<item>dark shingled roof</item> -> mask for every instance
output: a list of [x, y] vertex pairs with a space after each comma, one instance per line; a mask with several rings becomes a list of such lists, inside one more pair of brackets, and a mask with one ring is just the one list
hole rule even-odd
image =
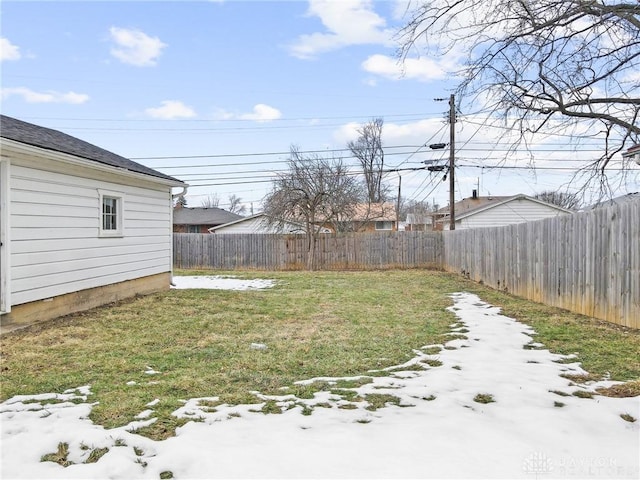
[[53, 151], [69, 154], [95, 162], [175, 182], [183, 183], [177, 179], [137, 163], [84, 141], [59, 131], [39, 126], [0, 114], [0, 136], [14, 141]]
[[174, 225], [220, 225], [235, 221], [244, 218], [234, 213], [215, 207], [208, 208], [200, 207], [191, 208], [187, 207], [174, 208], [173, 221]]

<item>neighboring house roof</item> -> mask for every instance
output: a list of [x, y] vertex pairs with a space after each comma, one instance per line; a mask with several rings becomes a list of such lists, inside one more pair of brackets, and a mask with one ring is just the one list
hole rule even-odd
[[[359, 203], [357, 204], [348, 206], [343, 213], [338, 216], [338, 221], [355, 222], [396, 221], [396, 212], [394, 203]], [[336, 218], [326, 218], [321, 214], [318, 215], [317, 223], [325, 221], [333, 222]]]
[[456, 207], [455, 216], [457, 221], [465, 218], [496, 207], [507, 204], [514, 201], [526, 199], [526, 200], [540, 204], [555, 209], [564, 213], [573, 213], [573, 211], [555, 205], [523, 194], [519, 194], [511, 197], [502, 197], [502, 200], [479, 206], [475, 208], [469, 209], [459, 214]]
[[352, 218], [353, 221], [396, 221], [396, 214], [395, 205], [392, 203], [364, 203], [356, 205]]
[[193, 208], [185, 207], [174, 208], [173, 221], [174, 225], [220, 225], [243, 219], [244, 217], [220, 208], [212, 207], [208, 208], [202, 207], [195, 207]]
[[[497, 208], [496, 212], [490, 212], [494, 214], [500, 210], [502, 218], [496, 225], [519, 223], [511, 221], [505, 221], [504, 213], [511, 210], [510, 202], [515, 202], [519, 203], [524, 201], [545, 207], [549, 211], [555, 210], [560, 214], [570, 214], [575, 212], [550, 203], [522, 194], [512, 196], [488, 197], [472, 197], [455, 203], [456, 220], [456, 224], [464, 224], [470, 221], [477, 223], [480, 218], [484, 218], [485, 223], [488, 219], [484, 216], [474, 217], [477, 215]], [[435, 224], [447, 224], [449, 219], [449, 213], [448, 208], [439, 210], [433, 214]], [[541, 219], [539, 213], [531, 215], [532, 212], [524, 213], [519, 209], [511, 211], [517, 211], [521, 221], [528, 221]], [[473, 219], [469, 220], [471, 216]]]
[[184, 185], [184, 182], [118, 155], [79, 139], [66, 134], [59, 131], [25, 122], [5, 115], [0, 115], [0, 137], [48, 150], [72, 155], [91, 161], [141, 174], [159, 178]]
[[[490, 205], [499, 203], [505, 200], [512, 198], [511, 196], [478, 196], [474, 197], [470, 197], [454, 203], [456, 217], [463, 213]], [[434, 214], [439, 215], [449, 215], [449, 206], [446, 206], [437, 210]]]

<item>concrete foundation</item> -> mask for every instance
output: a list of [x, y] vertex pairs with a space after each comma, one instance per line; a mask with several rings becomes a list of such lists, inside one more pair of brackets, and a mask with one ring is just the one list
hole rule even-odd
[[4, 314], [0, 317], [0, 334], [13, 330], [73, 313], [86, 310], [135, 296], [148, 294], [169, 289], [171, 278], [171, 273], [167, 272], [160, 274], [154, 275], [109, 285], [84, 290], [63, 295], [56, 297], [13, 306], [10, 313]]

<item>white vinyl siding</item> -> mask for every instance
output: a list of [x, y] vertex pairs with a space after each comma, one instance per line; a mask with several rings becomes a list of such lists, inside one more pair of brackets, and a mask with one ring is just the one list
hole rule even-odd
[[501, 226], [534, 221], [566, 214], [564, 211], [536, 202], [524, 198], [514, 200], [476, 213], [460, 219], [456, 223], [456, 229], [463, 229]]
[[243, 234], [281, 233], [304, 233], [304, 227], [294, 224], [288, 222], [284, 224], [282, 229], [278, 229], [277, 225], [270, 225], [266, 218], [263, 216], [257, 216], [253, 218], [249, 218], [235, 222], [230, 225], [215, 229], [215, 234], [234, 234], [238, 233]]
[[[29, 163], [11, 162], [11, 303], [15, 305], [142, 277], [171, 271], [171, 256], [172, 240], [170, 187], [123, 179], [116, 175], [91, 175], [91, 170], [74, 169], [73, 174], [40, 169]], [[102, 226], [102, 199], [105, 195], [120, 199], [118, 236], [104, 236]]]

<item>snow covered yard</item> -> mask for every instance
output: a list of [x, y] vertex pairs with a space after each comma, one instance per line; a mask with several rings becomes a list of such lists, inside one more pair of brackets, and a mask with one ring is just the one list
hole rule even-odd
[[[613, 384], [607, 381], [578, 386], [562, 375], [585, 374], [579, 365], [532, 342], [532, 330], [468, 293], [454, 294], [452, 308], [459, 321], [452, 325], [451, 340], [443, 344], [421, 346], [410, 361], [363, 377], [300, 379], [314, 394], [300, 398], [283, 390], [281, 396], [267, 396], [257, 392], [255, 405], [219, 405], [216, 397], [186, 399], [174, 415], [193, 419], [165, 441], [155, 441], [134, 432], [153, 421], [154, 399], [132, 424], [109, 430], [87, 419], [92, 407], [90, 385], [62, 393], [14, 397], [0, 404], [2, 436], [2, 478], [378, 478], [639, 478], [640, 398], [610, 398], [595, 394], [595, 389]], [[163, 372], [147, 369], [147, 374], [161, 376]], [[280, 414], [262, 414], [266, 410]]]

